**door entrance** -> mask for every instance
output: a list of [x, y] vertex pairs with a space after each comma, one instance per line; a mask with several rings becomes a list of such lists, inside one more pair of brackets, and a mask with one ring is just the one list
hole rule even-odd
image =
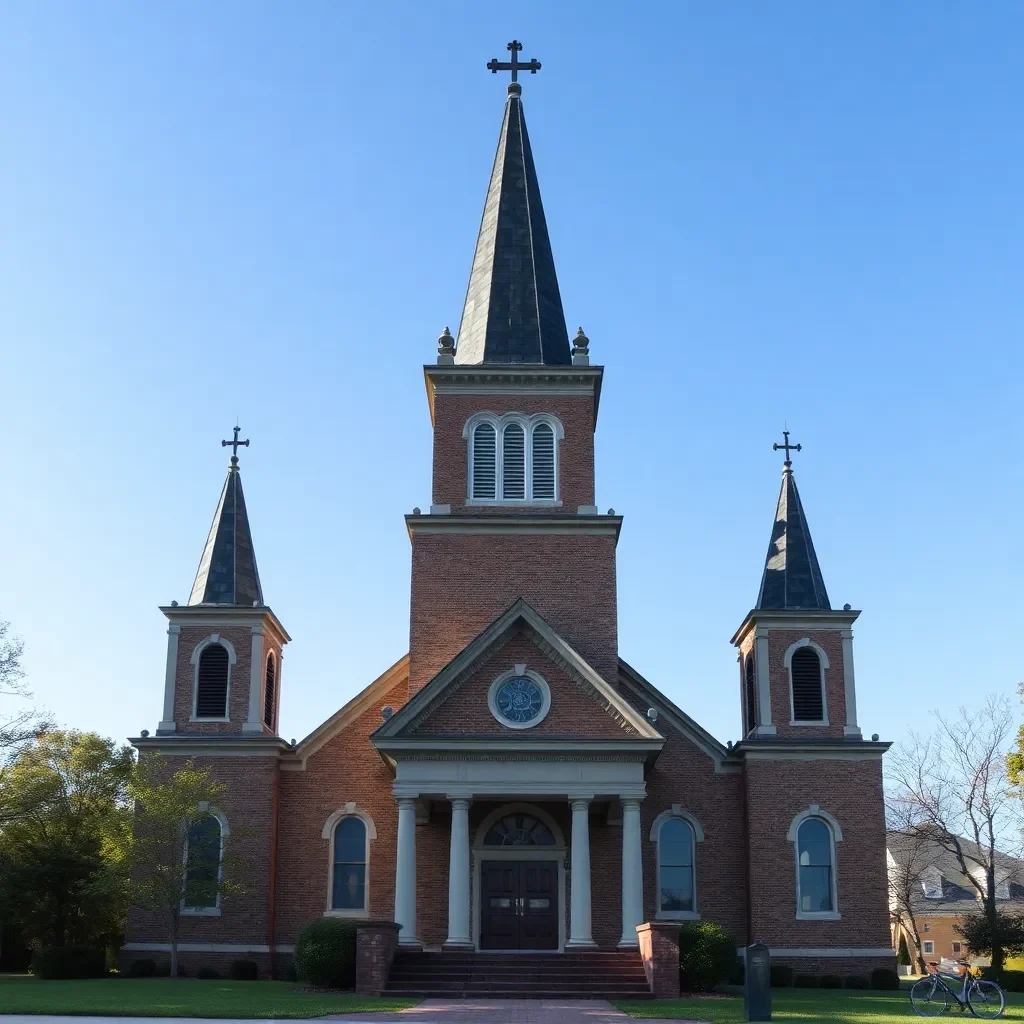
[[558, 948], [558, 874], [556, 861], [499, 861], [481, 862], [481, 948], [496, 950], [545, 950]]

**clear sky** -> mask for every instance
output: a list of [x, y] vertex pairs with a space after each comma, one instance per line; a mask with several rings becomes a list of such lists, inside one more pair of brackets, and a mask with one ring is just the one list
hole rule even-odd
[[63, 722], [122, 738], [157, 726], [167, 638], [158, 605], [187, 598], [228, 460], [219, 443], [238, 417], [253, 446], [242, 452], [242, 471], [265, 596], [294, 638], [284, 661], [281, 733], [301, 738], [406, 651], [410, 547], [401, 515], [430, 502], [430, 430], [421, 368], [445, 323], [457, 329], [507, 81], [483, 68], [515, 35], [544, 68], [524, 81], [524, 99], [569, 326], [583, 325], [606, 372], [597, 444], [598, 504], [626, 515], [618, 552], [621, 654], [722, 741], [739, 737], [738, 674], [729, 639], [756, 597], [782, 465], [770, 448], [786, 423], [803, 447], [796, 474], [833, 605], [864, 609], [856, 629], [858, 699], [864, 731], [897, 740], [929, 710], [1016, 688], [1022, 670], [1021, 387], [1024, 280], [1023, 3], [913, 2], [453, 2], [9, 0], [0, 7], [0, 453], [0, 612], [27, 641], [25, 667], [39, 699]]

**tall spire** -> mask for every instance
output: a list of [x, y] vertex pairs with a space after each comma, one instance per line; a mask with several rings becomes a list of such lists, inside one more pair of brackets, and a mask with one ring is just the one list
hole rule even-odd
[[512, 75], [500, 135], [476, 247], [455, 353], [455, 364], [571, 364], [568, 336], [540, 192], [522, 106], [520, 85], [516, 79], [519, 69], [537, 73], [539, 61], [519, 64], [516, 57], [522, 46], [515, 40], [509, 44], [511, 63], [490, 62], [487, 66], [491, 71], [512, 70]]
[[789, 431], [784, 431], [785, 441], [783, 445], [774, 444], [774, 450], [784, 450], [786, 456], [774, 525], [757, 602], [755, 608], [759, 610], [801, 609], [827, 610], [831, 607], [793, 473], [790, 452], [801, 450], [801, 445], [789, 445]]
[[235, 426], [233, 441], [222, 441], [222, 446], [231, 446], [233, 451], [228, 472], [201, 559], [188, 603], [192, 605], [204, 604], [252, 606], [264, 604], [238, 466], [237, 450], [239, 446], [249, 446], [249, 440], [239, 441], [240, 428]]

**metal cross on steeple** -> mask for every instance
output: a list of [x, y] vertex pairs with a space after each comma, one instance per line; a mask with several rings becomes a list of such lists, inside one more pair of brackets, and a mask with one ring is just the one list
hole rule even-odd
[[773, 451], [781, 450], [785, 450], [785, 458], [784, 467], [791, 467], [790, 451], [802, 451], [802, 444], [791, 445], [789, 442], [790, 434], [789, 430], [784, 430], [784, 444], [781, 445], [777, 443], [773, 444]]
[[499, 62], [495, 57], [486, 66], [494, 75], [499, 71], [511, 71], [511, 79], [512, 83], [517, 83], [517, 71], [522, 70], [535, 74], [541, 67], [541, 63], [535, 59], [531, 59], [528, 63], [518, 63], [517, 54], [522, 51], [522, 45], [517, 39], [507, 44], [507, 48], [511, 53], [511, 60], [507, 62]]
[[247, 447], [251, 444], [249, 439], [242, 441], [239, 440], [240, 428], [237, 424], [233, 429], [234, 437], [232, 441], [222, 440], [222, 447], [231, 446], [233, 450], [231, 461], [232, 466], [236, 466], [238, 462], [237, 451], [238, 447], [244, 446]]

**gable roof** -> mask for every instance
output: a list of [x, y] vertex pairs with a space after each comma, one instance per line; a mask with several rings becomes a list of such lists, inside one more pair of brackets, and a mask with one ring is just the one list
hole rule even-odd
[[[624, 732], [621, 740], [602, 739], [603, 744], [639, 744], [653, 753], [661, 749], [665, 737], [558, 634], [548, 622], [526, 601], [519, 599], [475, 638], [385, 723], [372, 734], [372, 741], [381, 750], [436, 745], [437, 737], [415, 737], [410, 734], [449, 693], [471, 676], [490, 656], [520, 629], [530, 634], [548, 657], [578, 683], [591, 691], [617, 721], [630, 727], [636, 735], [628, 735]], [[518, 734], [508, 740], [526, 746], [565, 745], [565, 738], [547, 738]], [[588, 742], [586, 735], [568, 741]], [[496, 741], [491, 735], [485, 740], [492, 747]]]

